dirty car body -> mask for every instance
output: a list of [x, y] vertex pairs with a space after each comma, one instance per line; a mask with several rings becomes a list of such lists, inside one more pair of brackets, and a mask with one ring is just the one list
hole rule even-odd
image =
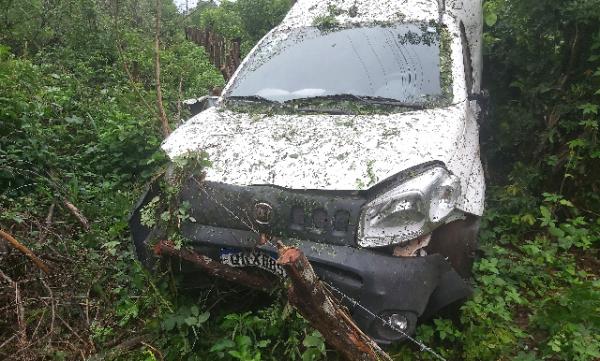
[[[161, 146], [171, 159], [205, 151], [212, 164], [201, 183], [193, 178], [182, 187], [180, 198], [191, 205], [190, 214], [195, 221], [182, 223], [182, 234], [196, 250], [231, 266], [254, 267], [280, 274], [272, 259], [276, 251], [271, 244], [258, 245], [261, 233], [301, 248], [323, 280], [364, 307], [346, 302], [357, 324], [382, 344], [393, 342], [414, 331], [416, 322], [468, 297], [471, 291], [464, 279], [468, 276], [476, 243], [479, 219], [483, 211], [485, 186], [479, 153], [478, 130], [482, 111], [480, 101], [481, 55], [481, 1], [410, 0], [336, 1], [298, 0], [280, 25], [267, 34], [248, 55], [215, 104], [194, 116], [173, 132]], [[144, 259], [151, 232], [139, 223], [139, 211], [158, 190], [151, 188], [141, 201], [130, 222], [137, 251]], [[373, 314], [398, 325], [395, 331], [384, 325]]]

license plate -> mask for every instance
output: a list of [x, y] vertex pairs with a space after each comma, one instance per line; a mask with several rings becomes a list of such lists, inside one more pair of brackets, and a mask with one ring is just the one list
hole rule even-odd
[[286, 273], [283, 267], [276, 263], [276, 258], [271, 254], [261, 251], [255, 250], [241, 251], [233, 249], [222, 249], [220, 257], [221, 259], [221, 263], [234, 267], [254, 267], [262, 269], [281, 277], [285, 277]]

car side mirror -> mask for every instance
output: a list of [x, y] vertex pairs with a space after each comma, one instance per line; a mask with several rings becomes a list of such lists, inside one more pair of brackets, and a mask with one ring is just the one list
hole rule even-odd
[[214, 107], [219, 97], [217, 96], [203, 96], [199, 98], [188, 99], [183, 102], [192, 115], [190, 116], [194, 116], [199, 113], [209, 108]]
[[487, 104], [489, 101], [489, 93], [486, 89], [482, 89], [477, 93], [473, 93], [468, 95], [468, 100], [473, 101], [478, 101], [479, 103], [483, 103]]
[[480, 125], [483, 124], [488, 117], [489, 109], [489, 98], [490, 100], [489, 92], [485, 89], [481, 89], [480, 92], [476, 93], [469, 94], [468, 99], [470, 101], [476, 101], [479, 108], [479, 112], [477, 120]]

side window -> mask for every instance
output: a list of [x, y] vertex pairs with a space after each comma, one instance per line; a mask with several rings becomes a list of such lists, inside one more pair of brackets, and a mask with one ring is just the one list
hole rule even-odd
[[464, 69], [467, 92], [470, 96], [472, 94], [473, 80], [473, 69], [472, 64], [471, 53], [466, 34], [465, 28], [463, 23], [461, 21], [460, 26], [460, 31], [462, 47], [462, 52]]

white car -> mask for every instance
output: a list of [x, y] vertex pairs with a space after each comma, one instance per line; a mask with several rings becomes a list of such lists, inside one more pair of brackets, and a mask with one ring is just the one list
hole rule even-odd
[[[182, 225], [183, 234], [193, 246], [208, 256], [232, 266], [250, 266], [281, 274], [281, 270], [270, 261], [275, 252], [271, 245], [259, 245], [260, 233], [294, 243], [304, 251], [320, 277], [377, 315], [401, 328], [402, 332], [391, 329], [362, 309], [348, 305], [357, 324], [382, 344], [393, 342], [414, 331], [417, 321], [468, 297], [471, 289], [463, 280], [470, 272], [484, 200], [485, 185], [479, 150], [479, 122], [482, 113], [481, 74], [482, 11], [481, 0], [344, 0], [336, 1], [298, 0], [279, 26], [266, 35], [249, 53], [216, 102], [184, 123], [164, 141], [162, 148], [171, 159], [204, 151], [211, 163], [202, 182], [187, 182], [180, 197], [190, 202], [193, 220]], [[139, 224], [139, 212], [131, 219], [135, 243], [142, 259], [150, 231]], [[152, 191], [140, 202], [140, 208], [152, 198]]]

